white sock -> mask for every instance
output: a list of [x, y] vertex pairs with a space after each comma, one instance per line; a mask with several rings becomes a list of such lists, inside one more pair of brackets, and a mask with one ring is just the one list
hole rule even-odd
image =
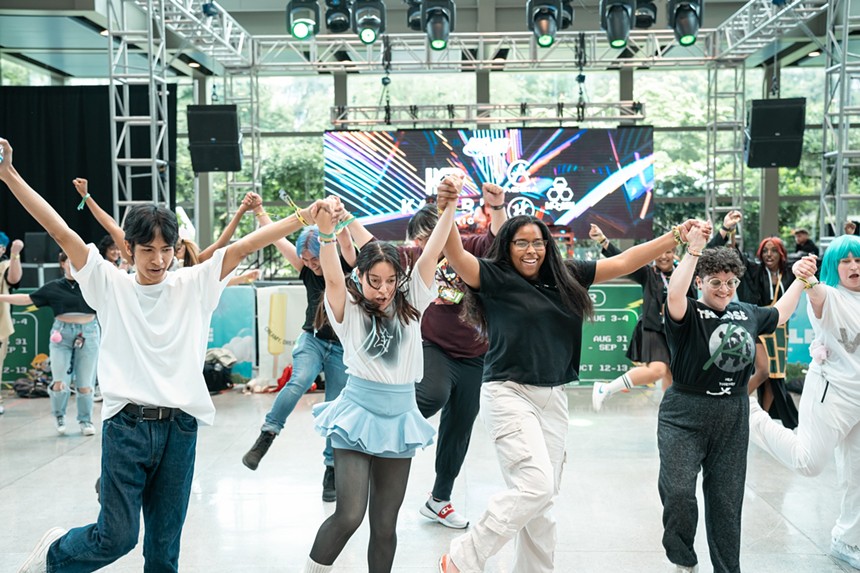
[[329, 573], [332, 569], [334, 565], [324, 565], [316, 563], [309, 556], [304, 569], [304, 573]]
[[624, 389], [631, 389], [633, 385], [628, 376], [626, 372], [620, 376], [607, 384], [603, 389], [604, 392], [611, 395]]

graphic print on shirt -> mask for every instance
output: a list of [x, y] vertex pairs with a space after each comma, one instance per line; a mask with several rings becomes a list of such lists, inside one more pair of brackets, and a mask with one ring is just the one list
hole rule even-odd
[[380, 319], [376, 317], [364, 317], [362, 323], [364, 332], [364, 336], [360, 351], [366, 355], [369, 360], [382, 360], [385, 364], [394, 365], [398, 363], [402, 337], [402, 327], [400, 321], [396, 317]]
[[860, 345], [860, 332], [856, 333], [852, 341], [846, 328], [839, 327], [840, 336], [839, 343], [843, 346], [848, 354], [854, 354]]
[[709, 340], [710, 359], [703, 366], [703, 370], [707, 370], [713, 363], [721, 370], [728, 372], [736, 372], [741, 370], [753, 363], [755, 354], [755, 342], [750, 333], [744, 327], [731, 323], [722, 323], [712, 333]]

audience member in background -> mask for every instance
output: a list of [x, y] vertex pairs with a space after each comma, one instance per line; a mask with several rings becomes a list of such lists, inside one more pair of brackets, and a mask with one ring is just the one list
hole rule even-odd
[[798, 228], [793, 231], [795, 241], [794, 252], [801, 255], [812, 254], [819, 256], [819, 249], [815, 243], [810, 239], [809, 232], [803, 228]]
[[815, 476], [820, 474], [836, 454], [839, 485], [842, 491], [841, 512], [831, 532], [831, 555], [860, 570], [860, 384], [857, 377], [860, 372], [860, 236], [844, 235], [830, 242], [821, 262], [820, 284], [814, 277], [815, 265], [801, 260], [792, 267], [799, 281], [804, 281], [808, 300], [808, 313], [815, 337], [810, 346], [811, 361], [806, 377], [800, 403], [800, 423], [795, 433], [774, 423], [754, 402], [750, 404], [750, 429], [752, 441], [788, 468], [804, 476]]
[[[322, 370], [325, 376], [325, 401], [332, 401], [339, 395], [346, 383], [347, 375], [343, 360], [343, 346], [329, 324], [316, 330], [314, 323], [319, 304], [324, 294], [326, 283], [320, 263], [319, 229], [314, 226], [308, 226], [301, 231], [295, 245], [283, 237], [273, 244], [297, 271], [306, 291], [305, 323], [292, 351], [292, 371], [289, 381], [278, 393], [253, 446], [242, 458], [243, 464], [251, 470], [256, 470], [261, 460], [266, 454], [300, 399], [309, 389]], [[326, 502], [336, 501], [335, 469], [333, 452], [330, 438], [326, 438], [323, 458], [325, 467], [322, 498]], [[349, 231], [344, 229], [337, 236], [340, 252], [340, 275], [348, 274], [355, 264], [356, 254]], [[252, 207], [261, 227], [270, 224], [271, 220], [260, 203]]]
[[[755, 339], [787, 321], [797, 306], [803, 288], [799, 282], [792, 285], [774, 306], [759, 306], [734, 300], [734, 294], [746, 269], [736, 250], [723, 247], [704, 250], [710, 229], [695, 228], [690, 231], [686, 254], [671, 277], [667, 296], [665, 324], [674, 380], [660, 404], [657, 435], [660, 458], [658, 489], [663, 507], [663, 544], [667, 557], [676, 567], [675, 572], [697, 572], [698, 559], [694, 546], [699, 511], [696, 493], [698, 476], [701, 471], [707, 541], [714, 573], [740, 573], [741, 522], [749, 437], [749, 404], [747, 384], [754, 365]], [[690, 282], [694, 276], [702, 296], [698, 300], [687, 296]]]
[[[755, 368], [748, 385], [749, 392], [757, 391], [761, 406], [789, 428], [797, 427], [798, 413], [792, 397], [787, 392], [785, 384], [788, 338], [788, 324], [783, 322], [772, 333], [757, 337]], [[736, 291], [738, 300], [759, 306], [774, 306], [794, 281], [794, 275], [790, 269], [785, 244], [777, 237], [767, 237], [761, 241], [756, 252], [757, 261], [737, 250], [744, 263], [745, 269], [744, 277]], [[714, 247], [725, 245], [742, 219], [740, 212], [733, 210], [726, 214], [720, 230], [716, 233], [707, 246]]]
[[[22, 241], [18, 240], [13, 241], [7, 258], [6, 253], [10, 241], [8, 236], [0, 231], [0, 295], [7, 295], [20, 284], [22, 276], [22, 271], [20, 255], [24, 245]], [[9, 337], [15, 332], [11, 316], [10, 304], [0, 302], [0, 389], [2, 389], [2, 375], [5, 358], [7, 353]], [[5, 412], [2, 394], [0, 392], [0, 415]]]
[[[617, 392], [637, 386], [652, 384], [661, 379], [663, 392], [672, 384], [672, 374], [669, 368], [670, 357], [663, 324], [664, 307], [669, 281], [675, 268], [675, 257], [676, 251], [674, 247], [665, 251], [650, 264], [642, 267], [630, 274], [629, 278], [642, 286], [643, 300], [640, 317], [635, 326], [626, 355], [628, 359], [639, 365], [608, 383], [595, 382], [592, 389], [592, 403], [594, 411], [599, 411], [604, 401]], [[598, 225], [592, 224], [588, 236], [601, 246], [603, 256], [608, 257], [616, 256], [623, 251], [609, 241]], [[696, 295], [695, 285], [691, 283], [687, 295], [695, 299]]]
[[[0, 138], [0, 177], [14, 196], [66, 252], [87, 302], [98, 312], [103, 331], [99, 368], [104, 394], [101, 473], [101, 509], [96, 523], [66, 531], [56, 526], [45, 533], [20, 569], [22, 573], [53, 571], [93, 571], [109, 565], [133, 549], [138, 542], [141, 513], [144, 519], [144, 571], [178, 572], [180, 540], [190, 498], [196, 452], [198, 423], [212, 424], [215, 411], [201, 371], [212, 317], [228, 278], [243, 258], [297, 229], [312, 216], [308, 210], [258, 230], [215, 252], [207, 262], [177, 273], [168, 272], [178, 235], [176, 214], [158, 205], [136, 205], [130, 208], [125, 221], [127, 239], [124, 244], [136, 273], [121, 273], [99, 256], [94, 245], [86, 245], [45, 199], [32, 189], [13, 166], [13, 151], [8, 141]], [[58, 520], [56, 512], [36, 512], [32, 514]]]
[[851, 220], [847, 220], [844, 225], [844, 230], [845, 234], [850, 235], [860, 235], [860, 222], [855, 221]]
[[[448, 527], [459, 529], [466, 528], [470, 522], [452, 506], [451, 497], [454, 483], [463, 465], [468, 449], [474, 423], [479, 411], [482, 373], [487, 342], [479, 337], [475, 327], [461, 319], [461, 302], [467, 287], [443, 257], [437, 266], [435, 277], [439, 295], [423, 314], [421, 324], [424, 365], [424, 377], [416, 387], [416, 397], [419, 410], [426, 419], [441, 411], [437, 441], [435, 466], [436, 476], [432, 491], [419, 511], [425, 517]], [[482, 187], [483, 201], [481, 212], [488, 213], [487, 222], [478, 234], [463, 238], [463, 248], [477, 257], [482, 257], [488, 252], [498, 230], [507, 218], [504, 202], [504, 189], [492, 183], [484, 183]], [[438, 221], [438, 213], [436, 204], [428, 204], [411, 218], [407, 228], [407, 239], [414, 245], [398, 247], [404, 267], [413, 267]], [[356, 221], [350, 225], [359, 247], [374, 238]]]
[[105, 235], [98, 244], [98, 249], [101, 256], [107, 261], [112, 263], [121, 270], [128, 270], [128, 262], [122, 258], [122, 252], [115, 242], [111, 235]]
[[61, 436], [67, 432], [65, 417], [72, 384], [76, 391], [77, 419], [81, 433], [85, 436], [95, 435], [95, 428], [92, 422], [93, 394], [100, 343], [101, 331], [95, 312], [85, 301], [80, 286], [72, 275], [67, 255], [61, 251], [58, 260], [65, 276], [49, 282], [30, 294], [0, 295], [0, 303], [9, 303], [20, 306], [50, 307], [54, 313], [49, 347], [52, 377], [52, 382], [48, 389], [52, 414], [55, 419], [55, 429]]

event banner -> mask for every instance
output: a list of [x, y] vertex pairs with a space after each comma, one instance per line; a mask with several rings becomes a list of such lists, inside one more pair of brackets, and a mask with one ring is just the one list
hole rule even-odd
[[302, 332], [307, 304], [306, 291], [304, 285], [284, 285], [256, 289], [257, 297], [257, 317], [258, 325], [259, 379], [269, 380], [271, 385], [280, 377], [285, 367], [292, 363], [292, 352], [299, 337]]

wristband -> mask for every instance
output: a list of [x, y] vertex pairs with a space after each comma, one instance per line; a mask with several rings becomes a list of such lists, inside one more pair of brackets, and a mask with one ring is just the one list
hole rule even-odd
[[701, 250], [696, 250], [688, 246], [686, 248], [686, 252], [690, 255], [695, 257], [699, 257], [703, 254]]
[[335, 233], [325, 233], [320, 231], [319, 233], [319, 237], [320, 241], [326, 240], [329, 241], [333, 241], [337, 238], [336, 237]]
[[724, 224], [720, 226], [722, 230], [728, 233], [731, 233], [735, 231], [735, 228], [732, 228], [726, 227]]
[[496, 205], [490, 206], [491, 211], [492, 210], [496, 210], [497, 211], [505, 209], [505, 205], [503, 204], [501, 205]]
[[335, 227], [335, 234], [339, 234], [345, 229], [353, 222], [356, 220], [355, 215], [349, 215], [345, 220], [337, 223]]
[[295, 214], [299, 222], [303, 224], [305, 226], [310, 226], [310, 225], [304, 218], [301, 214], [299, 208], [296, 208]]
[[77, 206], [77, 210], [83, 210], [86, 204], [87, 199], [88, 199], [92, 196], [88, 193], [84, 195], [81, 201]]
[[268, 213], [264, 210], [258, 213], [256, 212], [253, 214], [257, 217], [269, 216], [268, 215]]
[[809, 277], [815, 282], [811, 282], [810, 279], [806, 279], [798, 277], [797, 278], [800, 282], [804, 284], [804, 290], [810, 289], [819, 284], [819, 281], [813, 277]]
[[681, 245], [685, 244], [681, 236], [680, 230], [679, 226], [674, 226], [672, 229], [672, 233], [675, 241], [677, 245]]
[[328, 245], [332, 245], [336, 243], [336, 239], [334, 238], [329, 239], [323, 238], [321, 237], [319, 241], [320, 245], [323, 246]]
[[20, 260], [20, 254], [12, 254], [11, 257], [11, 259], [16, 260]]

